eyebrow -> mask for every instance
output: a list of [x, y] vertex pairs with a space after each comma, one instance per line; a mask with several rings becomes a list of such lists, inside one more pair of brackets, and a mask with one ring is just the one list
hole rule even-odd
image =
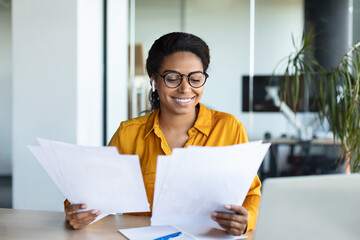
[[[183, 74], [179, 72], [174, 70], [166, 70], [165, 69], [164, 74], [171, 72], [178, 73], [179, 74]], [[198, 71], [194, 71], [187, 74], [185, 75], [189, 75], [195, 73], [205, 73], [203, 71], [197, 70]]]

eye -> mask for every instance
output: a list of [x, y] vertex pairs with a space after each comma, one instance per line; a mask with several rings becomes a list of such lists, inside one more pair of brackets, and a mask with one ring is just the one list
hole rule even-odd
[[204, 74], [200, 73], [193, 73], [192, 75], [191, 73], [189, 80], [195, 83], [196, 82], [200, 82], [204, 81], [205, 77]]
[[166, 81], [171, 82], [176, 82], [180, 80], [178, 79], [171, 79], [167, 78]]
[[181, 79], [180, 75], [175, 73], [170, 73], [166, 75], [165, 80], [169, 82], [173, 82], [178, 81]]
[[191, 82], [196, 83], [201, 82], [201, 80], [199, 79], [192, 79], [194, 78], [190, 79]]

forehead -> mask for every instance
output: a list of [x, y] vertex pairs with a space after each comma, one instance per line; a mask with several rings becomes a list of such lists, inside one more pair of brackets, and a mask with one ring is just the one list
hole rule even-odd
[[203, 71], [203, 66], [200, 58], [196, 55], [190, 52], [176, 52], [172, 54], [165, 57], [160, 67], [159, 72], [165, 71], [168, 70], [174, 70], [179, 72], [186, 73], [196, 71]]

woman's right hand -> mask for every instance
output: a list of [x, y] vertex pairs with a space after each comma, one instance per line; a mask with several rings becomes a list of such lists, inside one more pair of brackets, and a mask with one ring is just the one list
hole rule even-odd
[[93, 210], [86, 211], [82, 212], [76, 212], [76, 211], [81, 209], [85, 209], [88, 207], [84, 204], [70, 204], [65, 207], [66, 219], [71, 227], [74, 229], [80, 229], [86, 226], [96, 219], [96, 217], [100, 215], [101, 214], [100, 210], [93, 209]]

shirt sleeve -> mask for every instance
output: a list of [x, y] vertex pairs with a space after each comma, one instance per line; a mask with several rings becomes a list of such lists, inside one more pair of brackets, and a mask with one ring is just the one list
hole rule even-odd
[[119, 152], [120, 152], [120, 132], [123, 126], [123, 123], [121, 123], [119, 127], [112, 137], [109, 143], [108, 142], [108, 146], [116, 146]]
[[250, 231], [255, 229], [257, 218], [259, 206], [261, 195], [260, 188], [261, 190], [261, 183], [257, 175], [256, 175], [247, 195], [242, 206], [248, 210], [248, 221], [247, 230], [245, 231]]
[[[248, 223], [246, 231], [250, 231], [255, 229], [257, 218], [259, 206], [261, 195], [261, 182], [258, 176], [256, 175], [251, 185], [243, 204], [243, 207], [247, 209], [248, 211]], [[238, 135], [238, 143], [244, 143], [248, 142], [248, 139], [244, 126], [240, 123]]]

